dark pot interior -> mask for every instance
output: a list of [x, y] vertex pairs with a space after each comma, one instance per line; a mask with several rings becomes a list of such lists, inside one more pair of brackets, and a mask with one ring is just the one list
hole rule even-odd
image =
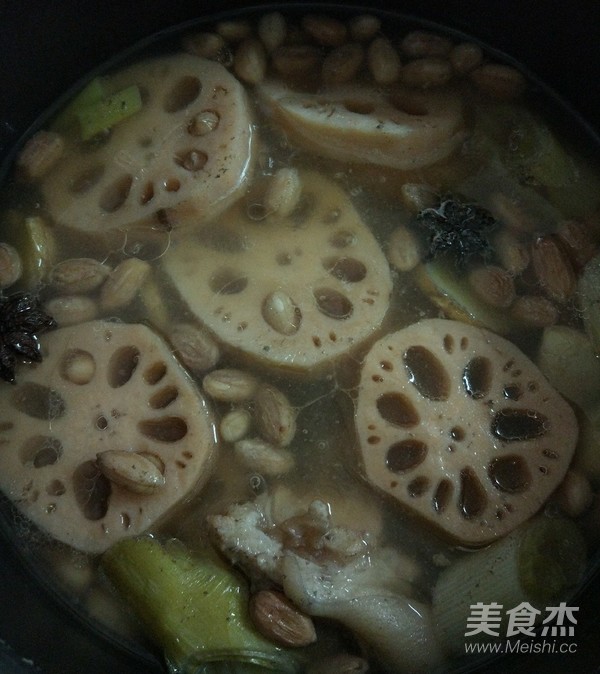
[[[213, 11], [223, 12], [250, 4], [246, 2], [197, 2], [156, 0], [113, 2], [63, 0], [59, 3], [43, 3], [38, 0], [25, 0], [0, 4], [0, 89], [3, 93], [0, 108], [0, 150], [4, 156], [49, 104], [90, 70], [147, 35]], [[473, 36], [514, 57], [559, 94], [592, 129], [600, 130], [600, 90], [596, 85], [600, 70], [600, 27], [597, 2], [590, 0], [527, 2], [516, 0], [488, 0], [484, 3], [471, 0], [406, 0], [397, 4], [397, 10], [445, 25]], [[87, 628], [22, 568], [20, 561], [4, 540], [0, 548], [0, 670], [7, 674], [38, 671], [47, 674], [93, 673], [150, 674], [163, 671], [157, 662], [121, 650]], [[580, 608], [576, 630], [577, 653], [562, 656], [543, 654], [504, 659], [477, 670], [489, 672], [599, 672], [600, 668], [597, 609], [600, 599], [600, 579], [594, 578], [578, 599]], [[362, 6], [395, 9], [395, 2], [364, 1]]]

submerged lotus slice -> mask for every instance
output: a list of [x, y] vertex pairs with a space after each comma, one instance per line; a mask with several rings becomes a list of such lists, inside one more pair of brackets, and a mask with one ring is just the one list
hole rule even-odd
[[112, 126], [105, 136], [82, 143], [69, 139], [64, 155], [43, 180], [41, 186], [50, 213], [56, 222], [84, 232], [101, 232], [114, 229], [127, 229], [134, 225], [160, 225], [182, 226], [213, 216], [231, 203], [245, 183], [250, 163], [251, 123], [247, 101], [240, 83], [220, 64], [187, 54], [149, 59], [106, 78], [106, 89], [115, 93], [134, 85], [139, 88], [142, 105], [140, 110]]
[[362, 371], [356, 418], [363, 465], [368, 480], [454, 539], [466, 545], [480, 545], [506, 534], [535, 513], [563, 479], [574, 452], [578, 430], [573, 410], [551, 386], [538, 369], [515, 345], [487, 330], [451, 320], [426, 319], [379, 340], [367, 356]]
[[387, 311], [392, 285], [388, 263], [376, 240], [358, 214], [347, 194], [335, 183], [316, 173], [301, 173], [302, 191], [299, 204], [291, 214], [282, 216], [274, 213], [259, 220], [251, 219], [253, 203], [243, 200], [214, 223], [204, 228], [192, 242], [174, 243], [162, 260], [164, 268], [191, 311], [227, 345], [270, 364], [296, 370], [306, 370], [349, 351], [377, 332]]
[[360, 86], [335, 88], [316, 94], [296, 92], [279, 83], [269, 81], [258, 87], [259, 97], [274, 119], [296, 143], [307, 149], [341, 161], [369, 163], [405, 170], [423, 168], [446, 158], [459, 147], [465, 137], [465, 125], [460, 98], [454, 94], [435, 92], [420, 92], [398, 88], [387, 94], [375, 89]]
[[42, 339], [45, 358], [41, 364], [21, 368], [18, 385], [0, 387], [0, 488], [30, 520], [53, 537], [85, 552], [100, 553], [121, 538], [140, 534], [209, 476], [215, 445], [212, 416], [203, 398], [162, 340], [146, 326], [96, 321], [47, 333]]

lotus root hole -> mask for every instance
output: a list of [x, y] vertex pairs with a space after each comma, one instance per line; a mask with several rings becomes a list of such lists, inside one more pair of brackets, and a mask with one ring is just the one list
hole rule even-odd
[[112, 355], [109, 361], [107, 369], [107, 381], [112, 388], [120, 388], [129, 382], [133, 376], [137, 368], [141, 355], [139, 350], [136, 346], [130, 345], [118, 348]]
[[66, 486], [61, 480], [55, 479], [48, 484], [46, 488], [46, 493], [51, 496], [63, 496], [66, 492]]
[[488, 357], [477, 356], [471, 359], [464, 368], [462, 379], [465, 390], [468, 395], [476, 400], [484, 398], [488, 393], [491, 386], [493, 374], [492, 365]]
[[80, 349], [71, 349], [66, 352], [61, 359], [60, 368], [60, 374], [65, 380], [77, 385], [84, 385], [90, 383], [95, 376], [96, 368], [95, 360], [92, 354], [87, 351]]
[[195, 148], [191, 148], [183, 152], [177, 153], [174, 157], [175, 164], [188, 171], [193, 173], [202, 170], [208, 161], [208, 155], [201, 150]]
[[37, 435], [29, 438], [24, 442], [20, 450], [20, 459], [23, 464], [30, 464], [37, 468], [41, 468], [53, 465], [62, 457], [63, 447], [59, 439], [51, 436]]
[[329, 334], [329, 337], [330, 341], [335, 343], [337, 340], [337, 334], [334, 332], [332, 330]]
[[322, 344], [322, 342], [319, 336], [313, 336], [312, 339], [313, 343], [315, 347], [320, 348]]
[[188, 429], [187, 424], [184, 419], [174, 416], [169, 416], [156, 419], [149, 419], [138, 422], [138, 429], [141, 434], [147, 438], [161, 442], [173, 443], [182, 439], [187, 433]]
[[429, 400], [442, 401], [447, 400], [450, 392], [450, 378], [445, 368], [435, 355], [427, 348], [420, 345], [408, 347], [403, 356], [404, 364], [408, 373], [409, 380], [421, 395]]
[[121, 526], [126, 530], [130, 528], [131, 524], [131, 519], [128, 513], [124, 512], [122, 512], [120, 516], [121, 518]]
[[451, 500], [454, 489], [452, 482], [448, 479], [444, 477], [438, 484], [432, 497], [432, 503], [434, 510], [438, 513], [444, 512]]
[[388, 449], [386, 455], [386, 465], [389, 470], [394, 473], [404, 473], [412, 470], [422, 463], [427, 454], [427, 447], [425, 443], [416, 439], [410, 438], [392, 444]]
[[488, 500], [485, 490], [474, 471], [469, 467], [461, 469], [460, 478], [459, 511], [465, 519], [471, 519], [478, 516], [485, 510]]
[[390, 361], [386, 360], [382, 360], [381, 362], [380, 360], [380, 365], [381, 369], [382, 369], [389, 372], [393, 371], [393, 365]]
[[412, 498], [417, 498], [421, 496], [426, 493], [430, 486], [430, 479], [424, 476], [419, 476], [411, 481], [407, 486], [407, 491], [408, 495]]
[[465, 432], [463, 428], [459, 426], [455, 426], [451, 428], [450, 433], [450, 437], [454, 440], [459, 442], [465, 439]]
[[167, 94], [163, 102], [163, 107], [166, 113], [176, 113], [188, 107], [193, 101], [197, 99], [201, 92], [202, 86], [198, 77], [190, 75], [186, 75], [177, 80]]
[[520, 493], [528, 489], [532, 481], [530, 472], [527, 464], [523, 457], [515, 454], [498, 457], [492, 460], [488, 468], [488, 474], [492, 483], [498, 490], [509, 493]]
[[154, 363], [147, 368], [144, 372], [143, 377], [146, 383], [150, 385], [155, 385], [161, 381], [165, 376], [167, 371], [167, 367], [165, 363], [160, 361]]
[[514, 361], [515, 360], [511, 359], [504, 364], [503, 369], [504, 372], [508, 372], [513, 366], [514, 365]]
[[420, 421], [420, 416], [417, 410], [408, 397], [399, 392], [391, 392], [380, 395], [376, 402], [377, 409], [381, 417], [386, 421], [394, 426], [404, 428], [410, 428], [416, 426]]
[[75, 195], [82, 195], [86, 193], [98, 183], [104, 174], [105, 167], [99, 164], [88, 168], [71, 180], [69, 188], [70, 192]]
[[48, 421], [61, 417], [65, 413], [66, 407], [65, 402], [59, 393], [52, 389], [44, 385], [32, 382], [26, 382], [21, 385], [13, 392], [12, 401], [15, 408], [21, 412], [31, 417], [43, 420]]
[[449, 354], [452, 354], [454, 350], [454, 339], [452, 335], [448, 334], [447, 333], [444, 337], [443, 342], [443, 347], [445, 351]]
[[340, 257], [338, 258], [328, 258], [323, 263], [323, 267], [335, 278], [348, 283], [356, 283], [362, 281], [365, 277], [367, 273], [366, 266], [360, 261], [351, 257]]
[[542, 449], [542, 455], [547, 458], [555, 460], [559, 458], [559, 457], [558, 453], [553, 450], [548, 449], [544, 449], [543, 451]]
[[105, 430], [108, 426], [108, 421], [104, 415], [101, 415], [97, 417], [95, 421], [95, 425], [98, 430]]
[[153, 183], [149, 180], [143, 187], [140, 193], [139, 201], [141, 205], [144, 205], [151, 202], [155, 195], [155, 191]]
[[210, 288], [215, 294], [229, 295], [238, 294], [244, 291], [248, 283], [247, 277], [242, 275], [232, 269], [226, 268], [219, 270], [212, 275], [209, 281]]
[[521, 387], [517, 384], [509, 384], [503, 388], [503, 395], [505, 399], [509, 400], [518, 401], [522, 397], [523, 393]]
[[94, 461], [89, 460], [79, 465], [72, 476], [73, 486], [77, 504], [85, 518], [92, 521], [96, 521], [101, 519], [107, 514], [111, 492], [111, 485], [109, 480], [100, 471], [97, 465]]
[[164, 181], [164, 187], [165, 191], [174, 193], [180, 190], [181, 184], [180, 180], [174, 177], [170, 177]]
[[460, 345], [460, 349], [464, 351], [465, 350], [468, 348], [469, 342], [468, 338], [464, 336], [461, 338]]
[[351, 246], [356, 242], [356, 237], [354, 233], [346, 230], [337, 230], [329, 239], [329, 244], [334, 248], [339, 249], [343, 249]]
[[545, 416], [540, 413], [530, 409], [516, 408], [505, 408], [496, 413], [492, 422], [492, 433], [500, 439], [506, 442], [515, 442], [531, 440], [541, 437], [546, 434], [549, 429], [548, 422]]
[[247, 204], [246, 209], [246, 214], [249, 220], [256, 222], [259, 222], [265, 219], [269, 213], [265, 205], [261, 202], [252, 202]]
[[319, 288], [314, 291], [314, 295], [319, 311], [326, 316], [338, 320], [348, 319], [353, 313], [353, 304], [345, 295], [331, 288]]
[[179, 394], [178, 387], [170, 385], [163, 388], [152, 395], [149, 401], [150, 407], [154, 409], [163, 409], [167, 407], [176, 400]]
[[348, 111], [355, 114], [364, 115], [370, 115], [375, 109], [373, 104], [369, 102], [361, 100], [353, 99], [348, 99], [343, 102], [344, 108]]
[[133, 181], [133, 176], [129, 174], [120, 177], [115, 180], [103, 190], [102, 194], [99, 201], [99, 205], [102, 210], [108, 213], [116, 212], [126, 201], [129, 195]]
[[375, 445], [381, 442], [381, 438], [376, 435], [372, 435], [367, 438], [367, 440], [368, 444], [373, 445]]

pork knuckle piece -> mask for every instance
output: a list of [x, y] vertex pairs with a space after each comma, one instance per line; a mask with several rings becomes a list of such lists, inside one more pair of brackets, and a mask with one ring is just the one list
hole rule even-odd
[[361, 456], [368, 481], [464, 545], [481, 545], [504, 535], [534, 514], [563, 479], [574, 453], [578, 432], [574, 411], [550, 385], [539, 370], [515, 345], [487, 330], [451, 320], [427, 319], [387, 336], [374, 344], [363, 365], [356, 415]]
[[246, 200], [242, 200], [214, 223], [205, 227], [194, 241], [174, 242], [161, 261], [174, 286], [195, 316], [227, 345], [269, 364], [293, 370], [306, 370], [349, 351], [377, 332], [388, 309], [392, 284], [389, 266], [377, 242], [361, 219], [346, 193], [335, 183], [316, 173], [302, 173], [301, 178], [303, 188], [298, 206], [288, 215], [273, 213], [256, 222], [248, 216]]
[[340, 161], [374, 164], [404, 170], [423, 168], [445, 159], [460, 146], [466, 136], [461, 99], [453, 94], [434, 92], [423, 92], [397, 88], [387, 95], [376, 89], [358, 86], [341, 86], [316, 94], [290, 91], [284, 84], [268, 81], [258, 87], [259, 98], [273, 119], [295, 143], [306, 149]]
[[251, 156], [251, 121], [245, 93], [239, 82], [221, 64], [187, 54], [149, 59], [108, 77], [107, 89], [117, 91], [136, 84], [142, 93], [142, 109], [110, 129], [106, 138], [92, 145], [68, 140], [63, 157], [40, 183], [49, 212], [57, 223], [88, 233], [150, 225], [186, 226], [214, 216], [232, 202], [244, 186], [249, 172]]
[[200, 393], [163, 341], [146, 326], [95, 321], [46, 333], [41, 339], [45, 359], [40, 365], [22, 366], [17, 386], [6, 385], [0, 388], [0, 488], [32, 522], [55, 538], [85, 552], [100, 553], [121, 538], [140, 534], [207, 479], [215, 452], [215, 434], [212, 415]]

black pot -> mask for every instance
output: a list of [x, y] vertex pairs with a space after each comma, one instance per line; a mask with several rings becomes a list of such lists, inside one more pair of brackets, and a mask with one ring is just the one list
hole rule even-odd
[[[223, 12], [249, 6], [248, 2], [229, 0], [216, 2], [147, 0], [99, 0], [47, 2], [40, 0], [14, 0], [0, 4], [0, 159], [8, 156], [18, 140], [53, 101], [89, 71], [146, 36], [210, 12]], [[514, 57], [558, 93], [591, 134], [600, 129], [600, 9], [596, 0], [572, 0], [568, 2], [513, 0], [403, 0], [400, 4], [382, 0], [364, 0], [362, 7], [401, 11], [464, 32]], [[163, 672], [160, 662], [152, 657], [126, 651], [88, 628], [23, 568], [20, 557], [0, 538], [0, 672], [11, 674], [38, 672], [45, 674], [151, 674]], [[599, 625], [600, 581], [596, 576], [577, 599], [580, 607], [575, 637], [578, 652], [565, 655], [545, 654], [504, 658], [477, 670], [484, 672], [555, 672], [576, 671], [586, 674], [600, 671], [600, 641], [597, 637]]]

